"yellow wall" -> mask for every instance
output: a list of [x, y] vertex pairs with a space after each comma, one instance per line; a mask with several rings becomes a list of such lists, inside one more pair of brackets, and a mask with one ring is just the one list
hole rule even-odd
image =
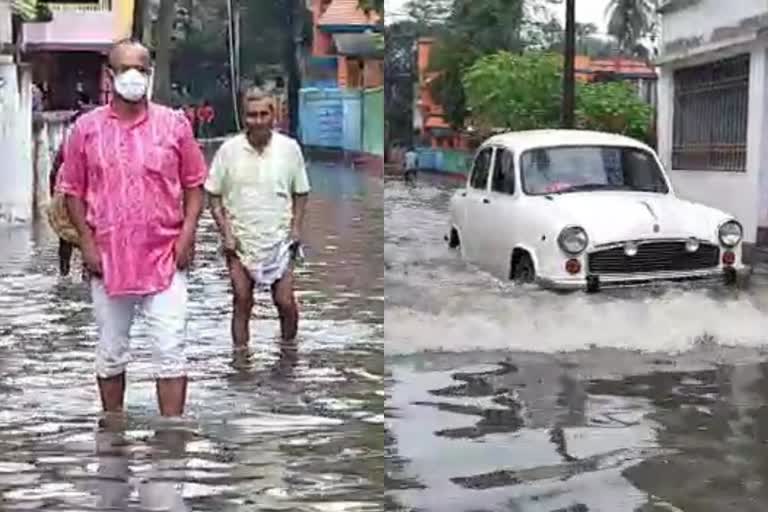
[[133, 0], [113, 0], [114, 4], [115, 20], [115, 40], [117, 40], [130, 37], [132, 32], [133, 16], [135, 1]]

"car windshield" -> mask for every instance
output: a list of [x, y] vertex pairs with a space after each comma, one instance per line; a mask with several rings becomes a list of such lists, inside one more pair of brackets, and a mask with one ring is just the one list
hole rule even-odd
[[668, 188], [663, 173], [652, 154], [645, 150], [629, 147], [599, 146], [568, 146], [530, 149], [524, 152], [521, 157], [521, 177], [524, 191], [530, 195], [548, 195], [582, 191], [623, 190], [667, 194]]

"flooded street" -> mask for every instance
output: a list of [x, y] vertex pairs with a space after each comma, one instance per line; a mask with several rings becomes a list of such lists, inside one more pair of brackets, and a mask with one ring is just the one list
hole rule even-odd
[[297, 271], [301, 313], [297, 362], [281, 357], [276, 349], [279, 330], [276, 313], [267, 294], [258, 295], [251, 331], [252, 357], [233, 360], [229, 330], [231, 300], [225, 267], [217, 251], [218, 238], [210, 215], [206, 211], [201, 225], [196, 263], [190, 278], [190, 383], [186, 418], [182, 421], [159, 420], [143, 323], [134, 327], [133, 362], [128, 370], [127, 424], [103, 430], [98, 427], [100, 409], [93, 371], [95, 332], [88, 291], [80, 280], [80, 258], [74, 257], [72, 275], [64, 280], [57, 275], [56, 242], [46, 226], [0, 228], [0, 510], [4, 512], [28, 510], [69, 511], [108, 510], [368, 512], [382, 510], [384, 433], [383, 354], [382, 179], [330, 164], [312, 164], [309, 175], [313, 188], [305, 223], [306, 264]]
[[448, 199], [458, 182], [422, 175], [413, 189], [393, 179], [385, 187], [385, 242], [387, 410], [386, 436], [387, 506], [390, 510], [456, 512], [523, 511], [527, 512], [706, 511], [763, 511], [768, 504], [768, 366], [768, 289], [763, 275], [756, 275], [748, 292], [680, 286], [606, 292], [598, 295], [552, 293], [514, 285], [464, 264], [443, 239], [448, 227]]

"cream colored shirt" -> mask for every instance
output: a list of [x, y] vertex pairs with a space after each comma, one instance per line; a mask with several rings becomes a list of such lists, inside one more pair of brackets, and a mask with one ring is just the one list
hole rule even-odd
[[235, 236], [238, 242], [238, 254], [246, 266], [254, 266], [264, 261], [276, 244], [289, 237], [292, 217], [293, 194], [304, 194], [311, 190], [301, 149], [295, 140], [277, 132], [273, 132], [270, 142], [260, 155], [243, 134], [232, 137], [221, 146], [214, 157], [205, 188], [211, 194], [221, 196]]

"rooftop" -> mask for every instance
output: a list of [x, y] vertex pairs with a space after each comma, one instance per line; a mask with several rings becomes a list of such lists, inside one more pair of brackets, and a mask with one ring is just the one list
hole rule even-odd
[[372, 10], [368, 15], [358, 6], [358, 0], [333, 0], [327, 9], [322, 15], [318, 21], [318, 26], [329, 26], [350, 25], [369, 26], [378, 24], [381, 20], [379, 15]]

